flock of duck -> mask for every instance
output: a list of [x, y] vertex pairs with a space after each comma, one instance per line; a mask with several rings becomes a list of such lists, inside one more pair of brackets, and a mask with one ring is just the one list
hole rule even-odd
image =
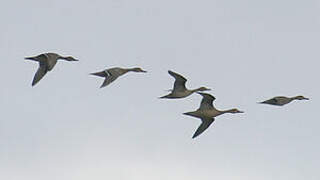
[[[208, 91], [211, 89], [204, 87], [193, 89], [187, 89], [185, 85], [187, 80], [186, 78], [179, 74], [169, 70], [168, 72], [175, 80], [173, 88], [169, 94], [159, 98], [164, 99], [171, 99], [184, 98], [189, 96], [194, 93], [197, 93], [202, 96], [200, 107], [195, 111], [187, 112], [182, 114], [201, 119], [201, 123], [192, 137], [193, 138], [197, 137], [205, 131], [214, 121], [215, 117], [227, 113], [242, 113], [244, 112], [235, 108], [227, 110], [219, 110], [214, 107], [213, 102], [216, 98], [208, 93], [204, 93], [204, 91]], [[37, 56], [31, 57], [27, 57], [24, 59], [35, 61], [39, 63], [39, 67], [34, 77], [32, 82], [32, 86], [36, 85], [46, 74], [48, 72], [52, 70], [56, 64], [58, 60], [75, 61], [79, 61], [71, 56], [62, 56], [58, 54], [54, 53], [44, 53]], [[119, 77], [129, 72], [140, 72], [144, 73], [148, 72], [138, 67], [134, 68], [127, 68], [113, 67], [115, 68], [106, 69], [102, 71], [91, 73], [93, 75], [105, 78], [100, 88], [105, 87], [114, 81]], [[282, 106], [291, 102], [294, 100], [310, 100], [302, 96], [288, 97], [278, 96], [259, 103], [280, 106]]]

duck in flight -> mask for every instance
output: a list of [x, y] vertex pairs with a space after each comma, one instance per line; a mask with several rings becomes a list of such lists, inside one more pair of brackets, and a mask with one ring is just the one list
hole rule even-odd
[[105, 78], [105, 79], [103, 83], [100, 87], [100, 88], [104, 87], [108, 85], [117, 79], [118, 77], [123, 75], [127, 73], [128, 72], [141, 72], [145, 73], [148, 71], [142, 70], [142, 69], [138, 67], [132, 68], [127, 68], [113, 67], [115, 68], [106, 69], [102, 71], [93, 73], [90, 74], [93, 75]]
[[237, 109], [223, 110], [218, 110], [213, 106], [213, 102], [215, 99], [215, 97], [209, 94], [205, 93], [197, 93], [203, 96], [202, 100], [200, 104], [200, 107], [195, 111], [183, 113], [185, 115], [194, 116], [192, 117], [200, 118], [202, 122], [192, 137], [193, 138], [197, 137], [198, 136], [206, 130], [214, 121], [216, 116], [223, 115], [221, 114], [228, 113], [242, 113], [244, 112]]
[[56, 64], [58, 60], [74, 61], [78, 61], [78, 60], [70, 56], [67, 56], [65, 57], [55, 53], [44, 53], [37, 56], [31, 57], [25, 57], [26, 60], [31, 60], [36, 61], [39, 63], [39, 67], [34, 77], [32, 82], [32, 86], [36, 85], [44, 76], [47, 72], [52, 70]]
[[288, 97], [282, 96], [278, 96], [273, 98], [272, 98], [268, 100], [261, 102], [258, 103], [263, 104], [267, 104], [271, 105], [282, 106], [291, 102], [294, 100], [308, 100], [310, 99], [303, 96]]
[[191, 90], [186, 88], [185, 84], [186, 84], [187, 79], [181, 75], [170, 70], [168, 72], [171, 76], [175, 78], [175, 80], [173, 90], [169, 90], [172, 92], [170, 94], [160, 97], [161, 98], [174, 99], [187, 97], [188, 96], [195, 92], [203, 91], [207, 91], [211, 89], [205, 87], [201, 87], [196, 89], [191, 89]]

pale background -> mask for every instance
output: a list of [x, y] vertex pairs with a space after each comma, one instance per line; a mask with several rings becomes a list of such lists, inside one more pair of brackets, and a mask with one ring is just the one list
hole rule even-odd
[[[84, 0], [31, 0], [25, 1], [3, 0], [0, 7], [1, 90], [0, 109], [0, 179], [7, 180], [193, 180], [302, 180], [319, 180], [320, 144], [319, 93], [320, 1], [314, 0], [201, 0], [106, 0], [102, 1]], [[220, 109], [239, 108], [245, 114], [228, 114], [220, 116], [209, 129], [196, 139], [190, 139], [201, 121], [181, 114], [198, 108], [201, 97], [196, 94], [182, 100], [161, 100], [156, 98], [166, 94], [164, 90], [172, 88], [173, 80], [167, 73], [168, 69], [181, 73], [188, 79], [187, 87], [194, 88], [205, 86], [214, 89], [210, 92], [216, 97], [215, 106]], [[61, 62], [34, 87], [30, 86], [38, 65], [24, 60], [25, 56], [37, 55], [44, 52], [56, 52], [62, 55], [71, 55], [78, 58], [79, 62]], [[120, 78], [106, 88], [99, 89], [103, 79], [87, 74], [113, 66], [128, 67], [140, 66], [148, 70], [147, 74], [130, 73]], [[302, 95], [309, 97], [311, 101], [296, 101], [284, 107], [261, 105], [255, 103], [278, 95]]]

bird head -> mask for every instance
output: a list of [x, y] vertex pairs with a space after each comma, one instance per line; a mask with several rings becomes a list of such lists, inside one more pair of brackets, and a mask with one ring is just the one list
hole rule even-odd
[[61, 57], [61, 59], [63, 59], [67, 61], [80, 61], [71, 56], [66, 56], [68, 57]]
[[198, 91], [210, 91], [211, 89], [205, 87], [201, 87], [196, 90]]
[[132, 68], [132, 71], [137, 72], [143, 72], [145, 73], [148, 72], [138, 67], [134, 68]]
[[308, 100], [310, 99], [303, 96], [299, 95], [301, 96], [296, 96], [295, 99], [300, 100]]
[[244, 111], [241, 111], [235, 108], [233, 109], [232, 109], [228, 112], [233, 113], [244, 113]]

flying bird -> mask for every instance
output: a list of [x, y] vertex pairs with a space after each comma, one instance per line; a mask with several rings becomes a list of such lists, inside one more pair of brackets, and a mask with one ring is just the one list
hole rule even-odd
[[32, 86], [36, 85], [44, 76], [47, 72], [52, 70], [56, 64], [58, 60], [74, 61], [78, 61], [78, 60], [70, 56], [65, 57], [55, 53], [44, 53], [37, 56], [31, 57], [25, 57], [26, 60], [31, 60], [39, 62], [39, 67], [34, 77], [32, 82]]
[[171, 93], [167, 95], [160, 97], [161, 98], [172, 99], [183, 98], [188, 96], [195, 92], [203, 91], [207, 91], [211, 89], [205, 87], [201, 87], [196, 89], [191, 89], [191, 90], [186, 88], [185, 84], [186, 84], [187, 79], [181, 75], [170, 70], [168, 72], [171, 76], [175, 78], [174, 86], [172, 90], [168, 90], [172, 92]]
[[278, 96], [273, 98], [272, 98], [268, 100], [261, 102], [258, 103], [263, 104], [267, 104], [271, 105], [282, 106], [291, 102], [294, 100], [308, 100], [310, 99], [303, 96], [288, 97], [282, 96]]
[[138, 67], [132, 68], [125, 68], [113, 67], [115, 68], [106, 69], [102, 71], [93, 73], [90, 74], [93, 75], [105, 78], [105, 79], [103, 83], [100, 87], [100, 88], [104, 87], [108, 85], [117, 79], [118, 77], [123, 75], [127, 73], [128, 72], [142, 72], [146, 73], [148, 71], [142, 70], [142, 69]]
[[198, 136], [206, 130], [214, 121], [216, 116], [218, 116], [225, 113], [242, 113], [244, 112], [237, 109], [223, 110], [218, 110], [213, 106], [213, 102], [215, 99], [215, 97], [209, 94], [205, 93], [197, 93], [203, 96], [202, 100], [200, 104], [200, 107], [195, 111], [183, 113], [185, 115], [194, 116], [192, 117], [200, 118], [202, 122], [201, 123], [192, 137], [193, 138], [197, 137]]

